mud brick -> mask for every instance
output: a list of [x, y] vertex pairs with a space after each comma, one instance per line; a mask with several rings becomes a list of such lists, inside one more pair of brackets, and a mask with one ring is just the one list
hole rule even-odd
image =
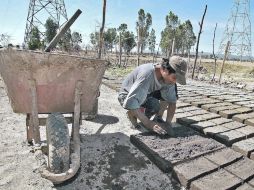
[[199, 179], [191, 183], [191, 185], [190, 190], [216, 190], [229, 189], [233, 189], [237, 187], [241, 184], [241, 179], [230, 173], [222, 169], [218, 171]]
[[253, 104], [254, 102], [249, 100], [250, 101], [244, 101], [236, 102], [233, 104], [242, 105], [240, 106], [244, 105]]
[[200, 107], [205, 104], [210, 103], [215, 103], [213, 104], [218, 103], [221, 101], [219, 100], [215, 100], [209, 99], [211, 100], [205, 100], [199, 101], [191, 102], [192, 105]]
[[209, 103], [201, 106], [201, 108], [206, 109], [204, 110], [209, 110], [214, 107], [219, 107], [233, 105], [231, 103], [225, 102], [221, 102], [219, 103], [213, 104], [215, 103], [211, 104]]
[[251, 126], [254, 126], [254, 119], [247, 119], [244, 123]]
[[190, 127], [201, 132], [203, 132], [204, 129], [208, 127], [212, 127], [216, 125], [216, 124], [213, 123], [209, 121], [203, 121], [201, 122], [195, 123], [190, 125]]
[[217, 125], [221, 125], [222, 124], [231, 122], [232, 120], [221, 117], [219, 118], [208, 120], [211, 122], [216, 124]]
[[250, 99], [240, 98], [235, 98], [233, 99], [226, 99], [223, 101], [233, 103], [242, 101], [246, 100], [246, 101]]
[[253, 160], [254, 160], [254, 152], [251, 152], [250, 155], [250, 159]]
[[249, 104], [247, 105], [243, 105], [246, 107], [252, 108], [253, 109], [254, 108], [254, 104]]
[[248, 113], [254, 111], [251, 109], [246, 107], [242, 107], [240, 108], [229, 110], [224, 110], [219, 112], [220, 115], [226, 118], [232, 118], [233, 116], [234, 115], [244, 113]]
[[193, 101], [197, 100], [201, 100], [205, 97], [201, 96], [198, 96], [189, 98], [181, 99], [180, 97], [180, 100], [187, 103], [191, 103]]
[[253, 190], [254, 188], [250, 185], [247, 183], [244, 184], [239, 187], [235, 189], [237, 190]]
[[207, 120], [219, 118], [222, 117], [220, 115], [213, 113], [209, 113], [207, 114], [201, 115], [201, 117], [205, 120]]
[[192, 105], [187, 103], [181, 102], [177, 102], [176, 107], [179, 108], [188, 107]]
[[212, 152], [221, 149], [225, 147], [223, 144], [219, 143], [213, 139], [205, 138], [199, 135], [193, 130], [189, 128], [183, 127], [176, 127], [172, 129], [176, 132], [174, 137], [160, 136], [153, 133], [146, 133], [135, 135], [131, 135], [130, 140], [131, 142], [162, 170], [165, 172], [171, 171], [171, 168], [177, 164], [181, 163], [187, 159], [193, 159]]
[[240, 178], [245, 181], [253, 177], [254, 177], [254, 161], [247, 158], [244, 158], [226, 167], [225, 170], [226, 170], [230, 172]]
[[208, 114], [209, 112], [205, 110], [201, 109], [199, 110], [190, 111], [190, 113], [194, 116], [195, 115], [199, 115]]
[[250, 113], [244, 114], [238, 114], [233, 116], [232, 119], [232, 120], [237, 121], [243, 123], [245, 123], [243, 122], [247, 119], [249, 119], [253, 118], [254, 120], [254, 112]]
[[188, 126], [194, 123], [195, 123], [199, 122], [195, 120], [191, 117], [184, 117], [180, 118], [176, 118], [178, 119], [176, 121], [181, 124], [184, 125]]
[[175, 112], [176, 113], [184, 113], [185, 111], [184, 110], [180, 108], [180, 109], [177, 108]]
[[228, 110], [236, 108], [237, 108], [241, 107], [236, 105], [231, 105], [229, 106], [224, 106], [211, 108], [210, 111], [214, 113], [218, 113], [220, 111], [224, 110]]
[[188, 188], [191, 182], [198, 178], [202, 177], [213, 172], [217, 169], [218, 169], [218, 165], [215, 164], [203, 157], [199, 157], [201, 158], [194, 159], [193, 161], [189, 161], [182, 164], [180, 164], [174, 167], [174, 172], [176, 177], [184, 187]]
[[236, 129], [246, 126], [246, 125], [239, 122], [233, 121], [228, 123], [222, 124], [219, 126], [225, 127], [229, 129]]
[[252, 126], [247, 126], [240, 128], [236, 129], [236, 131], [238, 131], [246, 135], [247, 138], [254, 137], [254, 127]]
[[201, 109], [194, 106], [190, 106], [190, 107], [181, 108], [186, 112], [198, 110], [202, 110]]
[[188, 112], [184, 112], [182, 113], [176, 113], [174, 116], [177, 118], [182, 118], [190, 116], [192, 116], [192, 114]]
[[235, 151], [239, 152], [247, 157], [250, 157], [250, 154], [253, 150], [254, 152], [254, 138], [249, 138], [251, 139], [246, 139], [233, 144], [232, 147]]
[[249, 181], [248, 180], [248, 184], [252, 185], [253, 187], [254, 185], [254, 179], [253, 179]]
[[219, 126], [215, 126], [213, 127], [205, 128], [203, 131], [203, 133], [211, 137], [212, 137], [216, 134], [225, 132], [231, 130], [225, 127]]
[[218, 141], [228, 146], [230, 146], [234, 143], [242, 140], [246, 138], [246, 135], [240, 132], [233, 130], [225, 132], [222, 133], [216, 134], [215, 134], [214, 138]]
[[216, 164], [220, 166], [220, 167], [224, 167], [231, 164], [231, 163], [235, 162], [243, 157], [241, 154], [229, 148], [227, 148], [215, 152], [208, 155], [205, 155], [204, 157]]

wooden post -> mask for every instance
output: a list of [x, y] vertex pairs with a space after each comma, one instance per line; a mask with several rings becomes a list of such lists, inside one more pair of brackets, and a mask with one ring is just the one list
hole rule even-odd
[[204, 13], [202, 17], [201, 24], [199, 22], [200, 29], [198, 34], [198, 38], [196, 48], [196, 54], [195, 58], [194, 65], [192, 73], [192, 80], [194, 77], [195, 70], [198, 54], [198, 50], [199, 44], [200, 36], [202, 32], [202, 28], [204, 19], [207, 9], [207, 5], [206, 4]]
[[53, 48], [54, 48], [57, 43], [60, 39], [66, 32], [75, 21], [82, 12], [82, 11], [78, 9], [74, 14], [64, 25], [59, 31], [56, 35], [48, 45], [45, 49], [45, 50], [43, 51], [48, 52]]
[[221, 79], [224, 68], [224, 64], [227, 57], [228, 50], [230, 43], [230, 41], [228, 41], [225, 49], [224, 57], [221, 70], [219, 80], [220, 85], [221, 83]]
[[122, 63], [122, 46], [121, 37], [121, 33], [120, 31], [119, 38], [119, 67], [121, 67]]
[[34, 133], [33, 132], [34, 128], [33, 130], [33, 125], [31, 121], [31, 114], [27, 114], [26, 119], [26, 126], [27, 138], [27, 142], [30, 144], [32, 144], [33, 135]]
[[80, 137], [79, 133], [80, 127], [80, 120], [81, 100], [82, 90], [82, 86], [83, 82], [81, 81], [77, 81], [75, 91], [74, 109], [74, 114], [73, 131], [73, 137], [74, 147], [76, 147], [76, 144], [80, 145]]
[[102, 21], [102, 25], [100, 29], [99, 44], [98, 58], [101, 59], [101, 55], [103, 40], [104, 29], [105, 23], [106, 6], [106, 0], [103, 0], [103, 14], [102, 18], [103, 17]]
[[138, 34], [137, 38], [138, 36], [137, 47], [137, 66], [139, 66], [140, 62], [140, 56], [139, 52], [140, 48], [140, 36], [139, 31], [140, 33], [139, 28], [138, 26]]
[[38, 115], [37, 98], [36, 87], [36, 81], [33, 79], [31, 79], [30, 82], [31, 93], [32, 99], [31, 115], [30, 120], [32, 121], [30, 127], [34, 128], [33, 129], [34, 139], [35, 144], [39, 144], [41, 139], [40, 138], [39, 120]]
[[213, 51], [214, 65], [214, 72], [213, 76], [212, 81], [214, 81], [216, 72], [216, 68], [217, 64], [216, 63], [217, 59], [214, 52], [214, 44], [216, 31], [217, 27], [217, 22], [214, 30], [213, 41]]

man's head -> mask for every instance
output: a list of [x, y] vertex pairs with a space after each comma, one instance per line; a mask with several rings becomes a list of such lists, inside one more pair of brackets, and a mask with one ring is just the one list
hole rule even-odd
[[174, 84], [177, 82], [180, 84], [185, 85], [186, 83], [186, 77], [185, 77], [187, 70], [187, 62], [182, 58], [178, 56], [173, 56], [169, 59], [171, 60], [165, 59], [163, 57], [163, 60], [161, 64], [161, 74], [165, 83], [170, 84]]

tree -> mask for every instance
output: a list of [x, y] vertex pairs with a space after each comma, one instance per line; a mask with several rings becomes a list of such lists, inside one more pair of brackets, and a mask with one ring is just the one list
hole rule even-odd
[[148, 37], [149, 37], [149, 31], [150, 27], [152, 24], [152, 17], [150, 13], [145, 14], [144, 10], [142, 9], [140, 9], [138, 13], [138, 21], [136, 22], [136, 26], [138, 38], [138, 43], [140, 44], [140, 48], [141, 54], [142, 54], [146, 46]]
[[162, 50], [166, 53], [168, 57], [172, 54], [174, 53], [174, 49], [176, 30], [180, 23], [180, 22], [177, 15], [175, 15], [171, 10], [168, 15], [167, 14], [165, 21], [166, 19], [166, 26], [162, 33], [161, 34], [161, 41], [160, 45]]
[[33, 27], [31, 31], [29, 43], [28, 41], [28, 48], [31, 50], [39, 49], [41, 47], [40, 36], [38, 27]]
[[117, 41], [117, 32], [116, 28], [108, 28], [106, 32], [104, 34], [104, 41], [106, 49], [110, 49], [112, 53], [112, 50]]
[[152, 52], [150, 53], [154, 53], [155, 49], [156, 39], [155, 31], [156, 30], [152, 29], [149, 35], [148, 42], [149, 50]]
[[64, 35], [59, 42], [59, 46], [60, 46], [62, 50], [66, 51], [70, 51], [71, 47], [71, 32], [69, 29]]
[[56, 36], [58, 27], [58, 25], [55, 21], [50, 18], [49, 17], [46, 21], [45, 26], [46, 30], [45, 33], [45, 41], [48, 43], [50, 43], [52, 39]]
[[125, 51], [128, 56], [130, 52], [136, 45], [134, 33], [129, 31], [126, 31], [123, 36], [123, 48]]
[[90, 41], [92, 45], [93, 45], [96, 50], [98, 49], [99, 39], [99, 33], [97, 32], [93, 32], [95, 33], [91, 33], [90, 36]]
[[74, 31], [71, 36], [71, 37], [73, 44], [77, 44], [82, 43], [82, 35], [79, 33], [75, 31]]

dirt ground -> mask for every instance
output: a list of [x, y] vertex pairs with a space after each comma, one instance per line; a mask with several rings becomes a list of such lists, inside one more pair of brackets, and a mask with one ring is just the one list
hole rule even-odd
[[117, 93], [102, 84], [101, 89], [101, 95], [99, 99], [99, 116], [93, 121], [83, 121], [80, 132], [81, 134], [81, 168], [75, 177], [61, 185], [54, 186], [50, 181], [42, 178], [39, 173], [39, 168], [43, 161], [40, 154], [36, 152], [32, 153], [32, 147], [29, 147], [26, 142], [25, 115], [13, 113], [7, 96], [5, 91], [3, 82], [0, 77], [0, 129], [1, 133], [0, 140], [0, 189], [11, 190], [21, 189], [28, 190], [40, 190], [57, 189], [61, 190], [78, 189], [107, 189], [154, 190], [161, 190], [180, 189], [179, 185], [173, 180], [170, 173], [166, 174], [161, 171], [152, 163], [137, 149], [130, 143], [129, 136], [141, 132], [131, 128], [124, 111], [120, 106], [117, 100]]

